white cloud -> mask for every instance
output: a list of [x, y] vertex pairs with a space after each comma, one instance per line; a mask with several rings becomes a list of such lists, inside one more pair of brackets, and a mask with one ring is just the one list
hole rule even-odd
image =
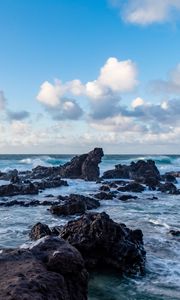
[[37, 100], [43, 104], [53, 116], [54, 119], [66, 118], [73, 119], [77, 119], [83, 114], [82, 110], [77, 101], [70, 99], [74, 96], [83, 96], [88, 98], [90, 103], [91, 111], [90, 115], [95, 118], [99, 118], [101, 119], [114, 114], [118, 109], [121, 93], [131, 92], [138, 84], [137, 77], [137, 68], [134, 62], [127, 60], [121, 61], [111, 56], [105, 63], [103, 67], [100, 69], [99, 76], [95, 79], [84, 84], [78, 79], [77, 79], [63, 83], [59, 80], [57, 80], [52, 84], [46, 81], [41, 85], [40, 90], [37, 96]]
[[119, 7], [120, 9], [120, 13], [124, 20], [130, 23], [132, 23], [140, 25], [147, 25], [155, 23], [162, 23], [166, 21], [171, 20], [172, 17], [174, 12], [180, 10], [180, 0], [129, 0], [124, 3], [124, 1], [122, 0], [110, 0], [110, 2], [114, 5]]
[[136, 108], [136, 107], [144, 105], [144, 103], [145, 103], [143, 99], [139, 97], [137, 97], [137, 98], [133, 100], [131, 104], [132, 108]]
[[122, 93], [131, 91], [136, 87], [138, 83], [136, 77], [137, 79], [137, 69], [135, 64], [130, 60], [120, 61], [116, 58], [114, 57], [110, 57], [106, 62], [104, 66], [101, 68], [99, 77], [96, 80], [92, 81], [86, 83], [86, 94], [91, 98], [101, 98], [108, 95], [110, 93]]

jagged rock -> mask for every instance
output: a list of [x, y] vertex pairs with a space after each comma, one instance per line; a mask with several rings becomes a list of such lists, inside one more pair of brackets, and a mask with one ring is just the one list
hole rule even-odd
[[36, 167], [32, 169], [32, 173], [30, 174], [30, 178], [33, 179], [41, 179], [51, 177], [55, 177], [59, 175], [60, 175], [60, 168], [61, 168], [60, 166], [54, 167], [36, 166], [38, 167]]
[[47, 225], [45, 224], [43, 224], [39, 222], [33, 226], [31, 230], [29, 235], [32, 240], [37, 240], [45, 236], [50, 235], [51, 235], [51, 231]]
[[110, 187], [107, 185], [103, 185], [98, 189], [101, 191], [109, 192], [110, 191]]
[[85, 212], [87, 210], [95, 209], [100, 206], [100, 204], [98, 200], [85, 196], [77, 194], [71, 194], [68, 196], [59, 196], [58, 199], [62, 201], [64, 201], [59, 205], [53, 205], [50, 209], [51, 213], [58, 215], [65, 215], [81, 214]]
[[95, 269], [99, 267], [106, 267], [115, 269], [122, 273], [129, 273], [144, 272], [145, 258], [145, 251], [143, 247], [143, 235], [141, 230], [135, 230], [133, 231], [129, 229], [123, 224], [119, 224], [115, 222], [105, 213], [88, 213], [76, 220], [68, 222], [68, 224], [63, 227], [59, 235], [80, 251], [84, 259], [88, 269]]
[[44, 239], [30, 250], [20, 249], [9, 251], [4, 251], [0, 256], [0, 299], [7, 300], [26, 300], [24, 299], [33, 300], [43, 300], [47, 299], [52, 300], [87, 300], [87, 292], [88, 274], [84, 266], [84, 262], [80, 253], [68, 243], [61, 239], [49, 237]]
[[114, 194], [110, 192], [111, 193], [107, 193], [102, 191], [96, 194], [94, 194], [94, 197], [100, 200], [112, 200], [114, 196]]
[[124, 186], [119, 187], [117, 190], [123, 192], [132, 192], [139, 193], [144, 191], [145, 189], [146, 188], [142, 185], [136, 182], [131, 182], [129, 183], [128, 183]]
[[83, 154], [78, 156], [76, 156], [69, 162], [61, 166], [60, 174], [62, 177], [69, 178], [79, 178], [90, 181], [94, 181], [98, 180], [100, 172], [99, 173], [99, 168], [98, 166], [104, 154], [102, 148], [95, 148], [95, 149], [91, 151], [87, 154]]
[[49, 188], [54, 188], [64, 186], [68, 186], [68, 184], [66, 180], [62, 180], [61, 177], [57, 176], [58, 177], [50, 177], [46, 179], [41, 180], [43, 181], [38, 181], [34, 182], [34, 185], [38, 187], [36, 188], [43, 190]]
[[66, 215], [83, 214], [86, 210], [86, 206], [84, 201], [79, 199], [80, 200], [74, 200], [66, 201], [65, 203], [58, 205], [54, 205], [50, 207], [50, 211], [51, 213], [59, 216], [61, 215], [68, 216]]
[[91, 197], [86, 196], [77, 194], [71, 194], [68, 196], [63, 197], [63, 200], [66, 200], [67, 202], [71, 200], [79, 200], [84, 201], [85, 205], [87, 210], [95, 209], [99, 207], [100, 206], [100, 202], [97, 200]]
[[145, 160], [140, 160], [135, 163], [136, 162], [132, 162], [129, 166], [127, 165], [122, 165], [120, 164], [115, 166], [115, 169], [104, 172], [103, 177], [104, 179], [117, 178], [131, 179], [139, 182], [142, 183], [148, 184], [149, 180], [149, 178], [154, 179], [153, 187], [156, 179], [157, 184], [155, 185], [157, 185], [160, 179], [160, 174], [156, 166], [154, 161], [150, 160], [144, 161]]
[[30, 194], [35, 195], [33, 194], [38, 194], [38, 188], [32, 183], [28, 184], [12, 184], [4, 185], [0, 186], [0, 196], [8, 196], [21, 195]]

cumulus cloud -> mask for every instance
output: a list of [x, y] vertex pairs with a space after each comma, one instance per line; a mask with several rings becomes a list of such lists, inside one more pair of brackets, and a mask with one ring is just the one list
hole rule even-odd
[[176, 67], [169, 72], [167, 80], [155, 80], [150, 83], [150, 85], [152, 92], [157, 93], [174, 94], [179, 94], [180, 92], [180, 62]]
[[127, 22], [140, 25], [147, 25], [155, 23], [162, 23], [167, 21], [171, 19], [175, 12], [180, 11], [180, 0], [130, 0], [123, 2], [125, 1], [119, 0], [110, 0], [110, 1], [113, 5], [118, 7], [120, 9], [120, 13], [123, 19]]
[[77, 102], [73, 99], [69, 99], [64, 97], [66, 93], [72, 90], [73, 94], [79, 94], [80, 92], [81, 87], [81, 83], [77, 80], [63, 84], [60, 80], [55, 80], [54, 84], [52, 84], [46, 81], [41, 85], [40, 90], [37, 96], [37, 100], [42, 103], [51, 114], [54, 119], [68, 119], [75, 120], [80, 118], [83, 113], [82, 109], [81, 108]]
[[130, 60], [121, 61], [114, 57], [110, 57], [101, 68], [97, 78], [84, 84], [78, 79], [63, 83], [59, 80], [57, 80], [52, 84], [46, 81], [41, 85], [40, 90], [37, 96], [37, 100], [43, 104], [51, 113], [55, 119], [65, 118], [70, 119], [77, 119], [84, 113], [76, 100], [71, 100], [70, 97], [81, 96], [88, 98], [91, 109], [90, 117], [102, 119], [114, 114], [119, 108], [120, 94], [132, 91], [138, 85], [137, 76], [137, 68], [134, 62]]

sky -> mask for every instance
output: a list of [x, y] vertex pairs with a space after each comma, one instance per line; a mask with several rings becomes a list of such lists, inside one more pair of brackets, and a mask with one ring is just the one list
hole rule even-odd
[[96, 147], [103, 147], [105, 154], [180, 154], [180, 0], [43, 0], [0, 0], [0, 153], [42, 153], [71, 154], [87, 152]]

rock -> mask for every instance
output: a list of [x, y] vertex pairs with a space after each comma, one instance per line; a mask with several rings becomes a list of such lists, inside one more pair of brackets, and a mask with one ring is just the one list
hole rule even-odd
[[178, 236], [179, 238], [180, 234], [180, 231], [178, 230], [170, 230], [169, 233], [174, 236]]
[[62, 204], [58, 205], [54, 205], [50, 207], [50, 211], [51, 213], [59, 216], [62, 215], [66, 216], [70, 215], [79, 214], [83, 214], [86, 210], [86, 205], [84, 201], [79, 199], [80, 200], [72, 200], [66, 201]]
[[33, 226], [31, 230], [29, 235], [32, 240], [37, 240], [45, 236], [50, 235], [51, 235], [51, 231], [47, 225], [45, 224], [43, 224], [39, 222]]
[[124, 186], [119, 187], [117, 190], [123, 192], [132, 192], [139, 193], [144, 191], [145, 189], [145, 187], [140, 184], [136, 182], [131, 182], [129, 183], [128, 183]]
[[101, 191], [109, 192], [110, 191], [110, 187], [107, 185], [103, 185], [98, 189]]
[[5, 251], [0, 256], [0, 299], [13, 300], [26, 300], [24, 299], [33, 300], [43, 300], [47, 299], [52, 300], [87, 300], [87, 293], [88, 275], [84, 266], [84, 262], [81, 255], [77, 250], [62, 239], [49, 237], [44, 239], [30, 250], [20, 249], [9, 251]]
[[0, 186], [0, 196], [10, 196], [19, 195], [32, 194], [30, 195], [38, 194], [38, 188], [32, 183], [28, 184], [12, 184], [4, 185]]
[[165, 174], [161, 176], [162, 177], [160, 178], [166, 182], [170, 182], [176, 184], [177, 182], [176, 177], [173, 175], [169, 173], [165, 173]]
[[132, 199], [137, 199], [138, 197], [137, 196], [129, 195], [121, 195], [117, 198], [122, 201], [126, 201]]
[[180, 192], [173, 183], [167, 182], [164, 184], [160, 183], [158, 188], [158, 192], [159, 191], [166, 193], [177, 195], [180, 194]]
[[36, 188], [43, 190], [49, 188], [54, 188], [64, 186], [68, 186], [68, 184], [66, 180], [62, 180], [60, 176], [55, 176], [57, 177], [50, 177], [46, 179], [41, 180], [43, 181], [38, 181], [34, 182], [34, 185], [38, 187]]
[[143, 273], [145, 264], [145, 251], [143, 247], [142, 230], [137, 230], [133, 231], [129, 229], [123, 224], [119, 224], [115, 222], [105, 213], [88, 213], [79, 218], [74, 221], [71, 221], [66, 224], [61, 231], [60, 236], [66, 240], [80, 251], [84, 259], [88, 269], [95, 269], [100, 267], [114, 269], [121, 273], [130, 274], [139, 272]]
[[95, 199], [85, 196], [77, 194], [71, 194], [68, 196], [58, 196], [59, 201], [63, 201], [62, 204], [58, 205], [53, 205], [50, 209], [50, 210], [53, 214], [60, 215], [66, 215], [81, 214], [85, 212], [87, 210], [95, 209], [99, 207], [100, 205], [99, 201]]
[[60, 174], [62, 177], [69, 178], [79, 178], [90, 181], [95, 181], [99, 179], [99, 174], [100, 174], [98, 165], [99, 165], [104, 154], [102, 148], [95, 148], [95, 149], [91, 151], [87, 154], [83, 154], [78, 156], [76, 156], [69, 162], [61, 166]]
[[160, 180], [160, 174], [156, 166], [154, 161], [150, 160], [144, 161], [145, 160], [140, 160], [136, 162], [132, 162], [129, 166], [127, 165], [122, 165], [120, 164], [115, 166], [115, 169], [104, 172], [103, 177], [103, 179], [107, 179], [114, 178], [114, 179], [118, 178], [131, 179], [137, 181], [141, 183], [148, 184], [150, 178], [154, 180], [153, 187], [155, 182], [159, 182]]
[[79, 200], [84, 201], [85, 205], [87, 210], [95, 209], [99, 207], [100, 206], [100, 202], [97, 200], [93, 198], [87, 196], [76, 194], [70, 194], [70, 195], [65, 197], [66, 201], [73, 200]]
[[102, 191], [96, 194], [94, 194], [94, 197], [100, 200], [112, 200], [114, 196], [113, 193], [107, 193]]
[[42, 179], [50, 177], [55, 177], [60, 175], [60, 168], [61, 168], [60, 166], [54, 167], [36, 166], [38, 167], [36, 167], [32, 169], [32, 173], [30, 174], [30, 178], [33, 179]]

